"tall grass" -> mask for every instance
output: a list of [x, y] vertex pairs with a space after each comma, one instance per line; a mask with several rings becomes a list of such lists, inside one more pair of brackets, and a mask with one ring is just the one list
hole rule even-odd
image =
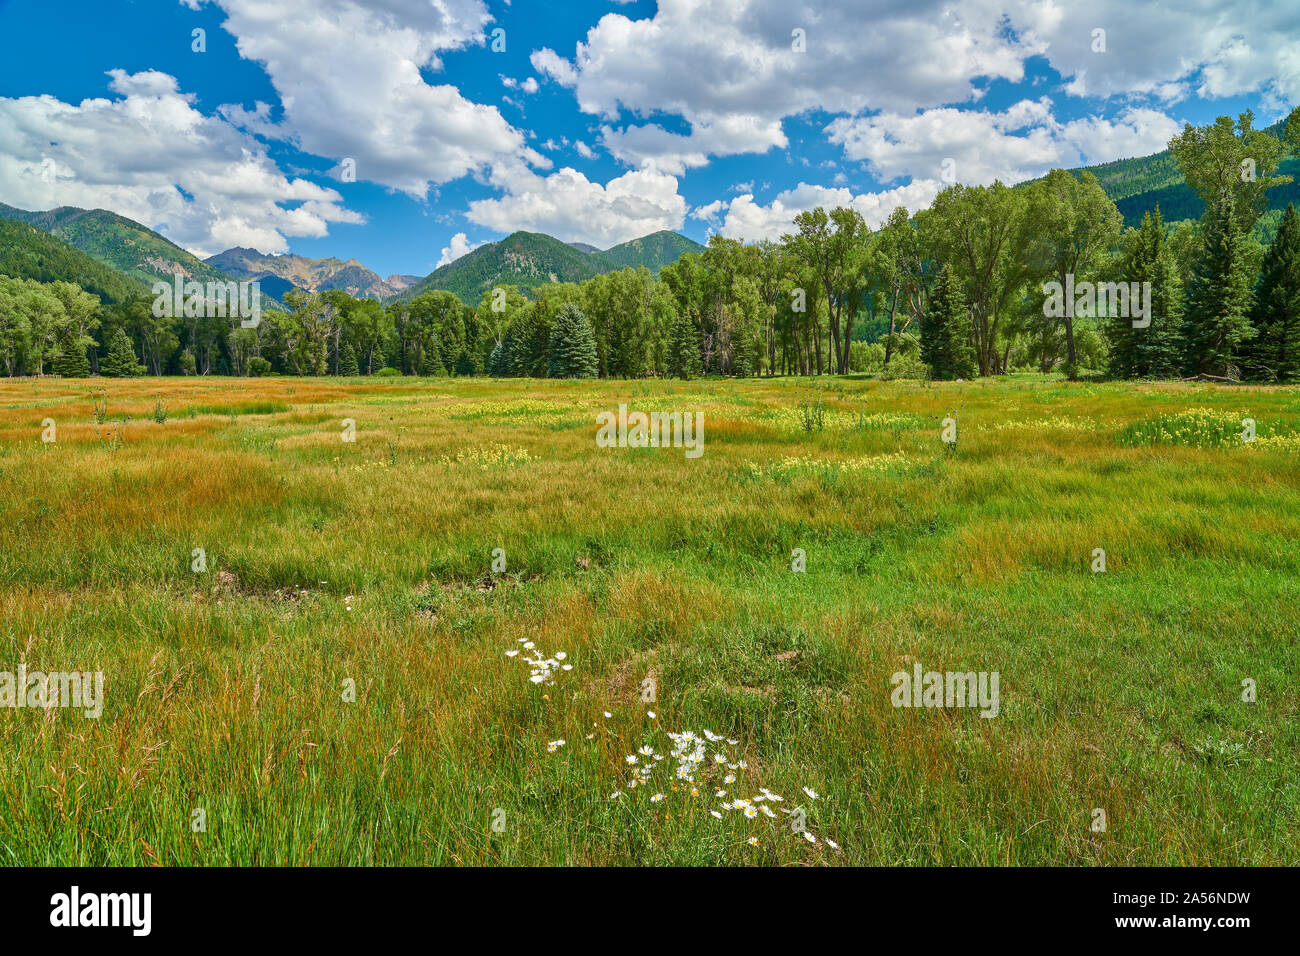
[[[1257, 420], [1261, 436], [1295, 434], [1300, 405], [1295, 389], [1063, 384], [1034, 377], [958, 383], [842, 381], [817, 430], [800, 427], [810, 381], [578, 383], [467, 380], [132, 380], [105, 385], [119, 440], [110, 448], [86, 392], [61, 381], [0, 383], [0, 670], [103, 670], [104, 714], [0, 708], [0, 861], [16, 864], [1212, 864], [1300, 862], [1300, 735], [1294, 679], [1300, 668], [1300, 448], [1126, 440], [1155, 420], [1199, 409]], [[704, 456], [690, 461], [677, 448], [596, 448], [595, 412], [618, 406], [705, 412]], [[999, 671], [1001, 713], [892, 707], [890, 676], [919, 662], [928, 670]], [[675, 776], [684, 732], [711, 740], [693, 781]], [[939, 422], [951, 412], [960, 424], [961, 454], [944, 455]], [[543, 682], [509, 652], [530, 642], [525, 658], [556, 661]], [[629, 755], [641, 766], [663, 757], [646, 786], [629, 787]], [[816, 843], [791, 831], [797, 805]], [[57, 443], [40, 442], [44, 418], [58, 422]], [[1105, 549], [1106, 573], [1089, 569], [1095, 548]], [[355, 442], [342, 441], [344, 418], [356, 421]], [[1092, 830], [1094, 809], [1106, 810], [1107, 830]]]

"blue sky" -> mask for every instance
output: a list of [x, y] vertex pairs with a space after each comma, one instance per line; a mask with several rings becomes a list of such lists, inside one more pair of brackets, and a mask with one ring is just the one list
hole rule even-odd
[[68, 205], [104, 207], [143, 222], [199, 255], [242, 244], [270, 252], [358, 259], [381, 274], [423, 274], [475, 246], [521, 228], [604, 247], [667, 227], [702, 241], [713, 231], [748, 240], [780, 235], [796, 212], [817, 205], [852, 204], [875, 224], [896, 206], [923, 207], [949, 182], [1016, 182], [1048, 170], [1157, 152], [1182, 125], [1254, 108], [1261, 126], [1284, 115], [1300, 96], [1300, 4], [1185, 0], [1177, 5], [1103, 1], [995, 0], [801, 3], [782, 0], [636, 0], [627, 3], [448, 0], [127, 0], [119, 3], [0, 0], [0, 201], [29, 209]]

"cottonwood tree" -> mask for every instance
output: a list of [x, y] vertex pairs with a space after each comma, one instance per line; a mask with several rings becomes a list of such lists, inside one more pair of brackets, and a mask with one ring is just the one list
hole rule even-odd
[[[798, 232], [781, 237], [792, 255], [802, 261], [820, 287], [826, 303], [830, 341], [830, 370], [832, 374], [847, 372], [849, 347], [855, 317], [866, 290], [866, 270], [869, 259], [868, 240], [870, 232], [861, 214], [851, 208], [839, 207], [828, 213], [820, 206], [813, 210], [799, 213], [793, 221]], [[822, 369], [818, 348], [818, 373]]]
[[975, 349], [979, 372], [984, 376], [1004, 371], [1004, 356], [999, 354], [999, 336], [1004, 318], [1014, 309], [1018, 295], [1032, 273], [1026, 252], [1031, 235], [1027, 213], [1027, 195], [995, 181], [990, 187], [955, 185], [941, 191], [930, 208], [918, 214], [917, 219], [927, 257], [952, 269], [971, 308]]
[[49, 291], [59, 300], [63, 308], [60, 333], [64, 344], [60, 347], [65, 362], [71, 361], [74, 367], [69, 374], [80, 373], [83, 365], [88, 369], [89, 364], [86, 358], [86, 350], [96, 344], [90, 333], [100, 325], [101, 303], [98, 297], [82, 290], [80, 286], [70, 282], [56, 281], [48, 286]]
[[781, 283], [786, 271], [786, 252], [780, 244], [770, 240], [762, 240], [757, 243], [741, 247], [743, 255], [741, 265], [743, 272], [751, 278], [763, 308], [762, 333], [766, 348], [767, 375], [774, 375], [776, 370], [776, 313], [781, 290]]
[[152, 299], [142, 296], [133, 296], [109, 308], [107, 321], [124, 329], [139, 346], [142, 359], [149, 374], [162, 376], [180, 347], [180, 339], [177, 332], [181, 319], [170, 315], [153, 316]]
[[492, 349], [501, 342], [509, 326], [530, 303], [526, 297], [514, 285], [504, 285], [485, 290], [475, 311], [477, 328], [481, 334], [481, 345], [486, 353], [484, 364]]
[[1293, 178], [1276, 172], [1284, 156], [1300, 147], [1300, 108], [1290, 113], [1282, 140], [1266, 131], [1253, 129], [1254, 114], [1248, 110], [1241, 113], [1235, 123], [1227, 116], [1218, 117], [1214, 123], [1197, 128], [1186, 123], [1182, 132], [1170, 140], [1169, 147], [1187, 183], [1207, 205], [1207, 217], [1211, 207], [1227, 199], [1242, 232], [1248, 233], [1268, 206], [1267, 191], [1277, 186], [1291, 183]]
[[[1065, 288], [1068, 275], [1073, 275], [1075, 282], [1096, 280], [1096, 266], [1106, 260], [1107, 250], [1118, 241], [1123, 229], [1123, 218], [1115, 204], [1102, 189], [1094, 175], [1085, 171], [1079, 179], [1063, 169], [1052, 169], [1047, 176], [1028, 187], [1026, 215], [1034, 227], [1028, 245], [1029, 259], [1037, 280], [1051, 278]], [[1078, 364], [1072, 308], [1066, 307], [1063, 318], [1066, 346], [1066, 373], [1071, 380], [1078, 378]]]
[[928, 282], [925, 257], [918, 232], [905, 207], [898, 207], [890, 215], [887, 221], [875, 235], [877, 252], [876, 261], [880, 281], [886, 289], [889, 313], [889, 331], [884, 344], [883, 368], [887, 369], [897, 347], [898, 340], [924, 312]]
[[22, 279], [0, 275], [0, 361], [3, 365], [6, 375], [12, 377], [21, 369], [23, 360], [30, 346], [30, 322], [26, 308], [27, 282]]
[[47, 286], [33, 282], [26, 285], [21, 305], [26, 314], [29, 337], [28, 352], [24, 363], [29, 370], [34, 369], [37, 375], [44, 375], [45, 362], [58, 354], [58, 339], [65, 320], [64, 307], [59, 297]]

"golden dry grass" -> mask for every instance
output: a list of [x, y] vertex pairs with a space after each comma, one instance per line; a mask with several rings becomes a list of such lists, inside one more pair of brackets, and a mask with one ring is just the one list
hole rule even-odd
[[[107, 700], [97, 721], [66, 710], [0, 709], [0, 854], [22, 864], [584, 864], [1021, 864], [1298, 863], [1296, 699], [1300, 454], [1287, 448], [1120, 444], [1124, 428], [1195, 407], [1255, 417], [1264, 436], [1300, 432], [1300, 393], [1293, 389], [1077, 384], [1016, 378], [952, 384], [871, 381], [543, 382], [472, 380], [147, 379], [122, 382], [0, 381], [0, 669], [103, 670]], [[666, 729], [729, 736], [747, 764], [729, 793], [752, 798], [763, 785], [804, 806], [816, 845], [791, 833], [786, 818], [712, 817], [721, 774], [709, 767], [692, 785], [626, 789], [626, 756], [647, 744], [667, 756]], [[623, 403], [637, 409], [705, 412], [705, 455], [689, 461], [680, 449], [597, 449], [595, 414]], [[892, 707], [890, 675], [918, 660], [927, 670], [998, 671], [1001, 713]], [[527, 665], [504, 655], [523, 639], [573, 665], [548, 686], [530, 684]], [[823, 431], [804, 432], [798, 407], [819, 401], [829, 413]], [[960, 423], [955, 453], [938, 441], [941, 418]], [[108, 418], [96, 422], [90, 389], [103, 389]], [[1107, 573], [1089, 571], [1096, 547], [1106, 549]], [[793, 549], [806, 552], [807, 572], [791, 572]], [[1258, 682], [1258, 701], [1241, 700], [1245, 678]], [[44, 419], [56, 421], [57, 442], [41, 442]], [[655, 677], [656, 702], [640, 699], [645, 677]], [[1107, 831], [1092, 831], [1093, 809], [1106, 809]], [[191, 571], [193, 549], [204, 548], [207, 571]], [[893, 455], [884, 469], [843, 466]], [[492, 573], [493, 549], [505, 550], [507, 570]], [[356, 442], [341, 441], [344, 418], [355, 421]]]

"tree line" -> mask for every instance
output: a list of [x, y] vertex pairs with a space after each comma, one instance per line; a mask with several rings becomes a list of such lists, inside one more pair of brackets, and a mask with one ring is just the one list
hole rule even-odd
[[[1268, 248], [1251, 235], [1272, 188], [1292, 182], [1277, 169], [1300, 142], [1299, 110], [1280, 137], [1253, 128], [1252, 113], [1184, 129], [1169, 145], [1188, 185], [1207, 204], [1202, 219], [1167, 226], [1156, 208], [1135, 228], [1125, 228], [1119, 211], [1092, 174], [1057, 170], [1021, 187], [952, 185], [915, 215], [899, 207], [874, 231], [851, 207], [802, 212], [781, 240], [750, 243], [713, 235], [702, 252], [687, 254], [655, 275], [644, 267], [539, 287], [531, 300], [511, 285], [488, 289], [473, 307], [446, 290], [383, 304], [337, 291], [291, 292], [253, 328], [222, 316], [159, 317], [146, 296], [106, 306], [71, 283], [0, 278], [0, 362], [7, 374], [387, 375], [645, 377], [816, 375], [873, 372], [891, 376], [965, 378], [1030, 369], [1123, 377], [1300, 380], [1300, 224], [1289, 206]], [[1051, 290], [1086, 288], [1090, 296], [1059, 308]], [[1145, 313], [1135, 320], [1131, 302], [1113, 293], [1142, 290]], [[1094, 287], [1110, 289], [1111, 297], [1090, 295]]]

